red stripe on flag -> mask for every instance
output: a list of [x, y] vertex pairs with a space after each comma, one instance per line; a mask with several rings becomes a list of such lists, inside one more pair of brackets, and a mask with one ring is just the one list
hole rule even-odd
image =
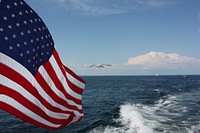
[[[36, 89], [36, 88], [33, 87], [27, 79], [26, 79], [21, 75], [15, 71], [8, 67], [3, 64], [1, 64], [0, 67], [1, 67], [0, 71], [0, 75], [1, 74], [7, 77], [15, 82], [19, 84], [25, 89], [39, 100], [46, 108], [56, 112], [67, 113], [71, 113], [68, 111], [64, 111], [57, 107], [55, 107], [50, 104], [40, 95]], [[65, 102], [64, 104], [62, 103], [63, 105], [64, 105], [68, 108], [73, 110], [74, 109], [78, 109], [74, 107], [72, 107]], [[56, 101], [57, 101], [61, 100], [56, 98], [58, 97], [52, 97], [52, 99], [56, 99]], [[53, 95], [54, 95], [54, 91], [53, 93], [49, 88], [50, 93]], [[81, 114], [81, 111], [79, 110], [76, 111], [80, 111]], [[46, 88], [43, 89], [46, 90]], [[37, 73], [36, 75], [38, 75]], [[65, 105], [69, 105], [67, 106]], [[62, 102], [62, 99], [61, 101]]]
[[64, 128], [63, 127], [70, 124], [73, 119], [73, 116], [71, 116], [66, 120], [65, 120], [64, 124], [59, 127], [57, 127], [57, 128], [46, 125], [39, 122], [29, 117], [12, 106], [3, 102], [0, 101], [0, 103], [1, 109], [5, 110], [11, 114], [17, 117], [23, 121], [27, 122], [31, 124], [33, 124], [40, 127], [52, 130], [56, 130], [60, 128]]
[[52, 91], [52, 90], [46, 82], [40, 73], [37, 73], [35, 77], [36, 77], [36, 79], [40, 84], [42, 88], [46, 88], [44, 90], [48, 95], [52, 97], [52, 99], [56, 100], [54, 101], [66, 107], [67, 108], [72, 109], [70, 110], [75, 110], [79, 112], [80, 114], [84, 113], [82, 111], [82, 109], [78, 109], [78, 108], [72, 105], [69, 105], [65, 100], [61, 98]]
[[[1, 86], [1, 89], [0, 94], [2, 94], [8, 96], [12, 98], [28, 109], [30, 110], [39, 116], [50, 122], [54, 124], [60, 124], [60, 125], [62, 124], [63, 125], [66, 118], [61, 119], [57, 119], [49, 116], [40, 108], [31, 102], [22, 95], [19, 93], [15, 91], [10, 88], [3, 86]], [[74, 116], [72, 115], [75, 115], [71, 113], [70, 115]]]
[[65, 77], [66, 80], [70, 88], [75, 92], [81, 95], [83, 93], [83, 89], [78, 87], [79, 86], [77, 86], [70, 82], [65, 73], [66, 71], [68, 73], [78, 80], [84, 84], [86, 84], [86, 83], [83, 79], [78, 76], [73, 72], [65, 66], [63, 65], [56, 50], [54, 50], [53, 54], [58, 64], [60, 69]]
[[53, 68], [49, 62], [46, 62], [44, 65], [45, 70], [46, 70], [54, 83], [57, 88], [58, 89], [64, 94], [67, 99], [71, 100], [80, 105], [81, 105], [81, 100], [79, 100], [73, 97], [67, 93], [65, 89], [69, 89], [68, 88], [64, 88], [62, 84], [58, 78]]
[[67, 67], [64, 65], [63, 65], [65, 69], [65, 71], [74, 77], [78, 80], [85, 84], [86, 84], [85, 80], [84, 80], [77, 75]]
[[38, 126], [49, 129], [56, 129], [58, 128], [54, 128], [43, 124], [38, 122], [31, 118], [27, 116], [26, 115], [15, 108], [5, 103], [0, 101], [0, 103], [1, 109], [5, 110], [11, 114], [19, 118], [24, 121], [35, 125]]
[[81, 94], [83, 93], [83, 89], [78, 87], [79, 86], [74, 85], [72, 82], [67, 79], [67, 82], [69, 86], [72, 90], [78, 94], [82, 95]]
[[[57, 61], [59, 66], [60, 66], [60, 68], [64, 67], [66, 71], [78, 80], [85, 84], [87, 83], [83, 80], [83, 79], [78, 76], [73, 72], [65, 66], [63, 65], [58, 54], [56, 50], [55, 51], [54, 49], [53, 54]], [[64, 73], [64, 69], [60, 69], [63, 71]]]
[[[65, 113], [70, 114], [70, 117], [67, 119], [62, 121], [60, 120], [59, 119], [57, 123], [61, 122], [62, 126], [58, 128], [60, 128], [64, 127], [66, 125], [70, 124], [73, 119], [75, 116], [73, 112], [65, 111], [64, 111], [59, 108], [53, 106], [46, 101], [31, 84], [30, 82], [17, 72], [7, 66], [3, 64], [0, 64], [1, 69], [0, 70], [0, 74], [1, 74], [7, 77], [13, 81], [19, 84], [23, 87], [40, 101], [46, 108], [56, 112]], [[1, 84], [0, 89], [1, 87], [1, 93], [3, 93], [10, 97], [14, 98], [22, 104], [33, 111], [33, 112], [46, 119], [47, 120], [51, 119], [50, 120], [50, 121], [55, 123], [56, 120], [53, 118], [48, 118], [46, 114], [39, 108], [33, 104], [32, 104], [24, 98], [20, 97], [20, 95], [15, 92], [11, 91], [11, 90], [6, 93], [5, 92], [5, 86], [4, 88]], [[58, 129], [53, 127], [47, 126], [36, 121], [27, 116], [18, 110], [14, 108], [15, 109], [12, 109], [12, 111], [6, 109], [8, 108], [13, 108], [9, 105], [1, 102], [0, 105], [2, 105], [1, 108], [7, 111], [25, 121], [33, 124], [38, 126], [50, 129]], [[44, 90], [49, 93], [46, 94], [51, 94], [50, 96], [57, 102], [61, 104], [66, 106], [67, 108], [78, 111], [79, 111], [81, 115], [82, 111], [83, 110], [80, 110], [74, 106], [69, 105], [56, 95], [55, 94], [48, 86], [46, 82], [44, 80], [40, 73], [37, 73], [36, 76], [36, 80], [40, 81], [41, 86], [44, 87], [45, 83], [46, 85], [44, 89]], [[81, 119], [84, 117], [80, 116]]]

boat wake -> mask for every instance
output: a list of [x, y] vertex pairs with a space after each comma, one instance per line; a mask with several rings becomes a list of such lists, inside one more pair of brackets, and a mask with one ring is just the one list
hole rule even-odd
[[[191, 111], [189, 107], [187, 105], [190, 103], [186, 103], [185, 99], [181, 96], [176, 96], [166, 95], [157, 101], [152, 105], [135, 104], [127, 103], [124, 104], [120, 106], [119, 114], [119, 118], [113, 119], [113, 121], [117, 123], [116, 125], [100, 126], [95, 128], [90, 131], [90, 133], [196, 133], [200, 132], [200, 122], [198, 123], [192, 123], [194, 119], [200, 119], [200, 118], [194, 118], [192, 116], [187, 118], [184, 118], [184, 116], [188, 116], [188, 113], [192, 113], [189, 111]], [[194, 120], [197, 121], [199, 120]]]

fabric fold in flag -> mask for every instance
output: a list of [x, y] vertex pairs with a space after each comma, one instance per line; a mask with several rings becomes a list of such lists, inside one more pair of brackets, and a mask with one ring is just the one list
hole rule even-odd
[[64, 65], [63, 65], [58, 53], [54, 46], [54, 42], [46, 26], [42, 20], [27, 4], [24, 0], [1, 0], [0, 3], [0, 108], [14, 115], [24, 121], [35, 125], [41, 127], [49, 129], [58, 129], [75, 122], [79, 122], [84, 116], [82, 109], [82, 94], [85, 87], [85, 81]]

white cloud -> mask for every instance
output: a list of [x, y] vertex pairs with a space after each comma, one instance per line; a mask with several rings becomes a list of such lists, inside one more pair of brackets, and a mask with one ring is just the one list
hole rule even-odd
[[[105, 2], [109, 4], [109, 2], [107, 2], [104, 0], [100, 1], [88, 0], [45, 0], [45, 1], [57, 3], [56, 4], [67, 9], [68, 10], [77, 11], [82, 13], [85, 14], [99, 15], [104, 14], [120, 14], [126, 12], [125, 10], [119, 8], [115, 8], [111, 6], [113, 5], [107, 5], [103, 2]], [[103, 5], [105, 4], [106, 6]]]
[[44, 0], [48, 2], [53, 2], [67, 9], [68, 10], [72, 10], [80, 12], [84, 14], [91, 14], [95, 15], [108, 14], [119, 14], [131, 12], [131, 11], [136, 10], [149, 8], [162, 7], [169, 4], [170, 3], [169, 1], [171, 0], [117, 0], [119, 1], [113, 0], [91, 0]]
[[159, 7], [163, 6], [168, 5], [169, 1], [170, 0], [134, 0], [138, 5], [148, 7]]
[[133, 65], [138, 66], [143, 69], [188, 69], [194, 67], [194, 66], [197, 67], [197, 66], [200, 67], [200, 59], [198, 59], [186, 56], [182, 56], [176, 53], [172, 53], [154, 52], [150, 52], [148, 53], [143, 55], [135, 56], [137, 57], [132, 57], [128, 59], [128, 63], [129, 65]]

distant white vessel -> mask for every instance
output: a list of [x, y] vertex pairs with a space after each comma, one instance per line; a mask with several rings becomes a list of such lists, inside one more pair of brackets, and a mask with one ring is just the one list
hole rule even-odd
[[156, 74], [156, 76], [159, 76], [159, 74]]

